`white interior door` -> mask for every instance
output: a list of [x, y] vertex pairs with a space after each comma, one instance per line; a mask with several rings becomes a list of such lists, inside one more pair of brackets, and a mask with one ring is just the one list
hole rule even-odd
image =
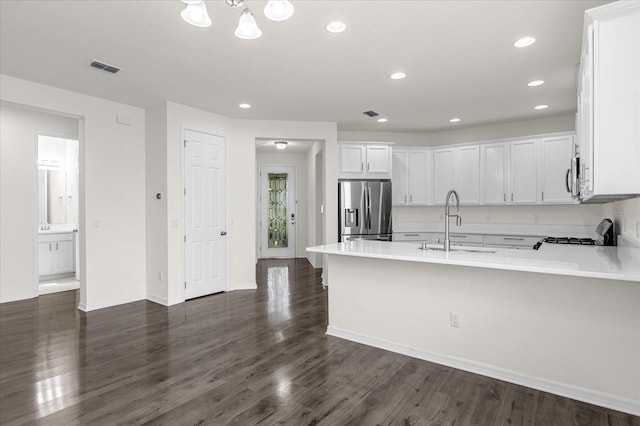
[[259, 242], [260, 246], [259, 253], [259, 258], [296, 258], [296, 224], [297, 220], [296, 203], [296, 183], [295, 166], [262, 166], [260, 170], [260, 235]]
[[226, 217], [225, 213], [226, 203], [225, 179], [226, 175], [226, 140], [222, 137], [185, 129], [184, 138], [184, 157], [185, 189], [184, 194], [185, 216], [185, 300], [226, 290]]

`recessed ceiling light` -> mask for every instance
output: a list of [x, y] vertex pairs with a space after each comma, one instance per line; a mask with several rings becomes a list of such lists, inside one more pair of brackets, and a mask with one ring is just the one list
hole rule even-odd
[[534, 109], [539, 110], [543, 110], [548, 108], [548, 105], [544, 104], [540, 104], [542, 105], [538, 105], [534, 107]]
[[251, 108], [251, 105], [247, 103], [242, 103], [238, 105], [240, 107], [238, 108], [246, 109]]
[[461, 119], [459, 118], [453, 118], [449, 120], [452, 123], [456, 123], [461, 121]]
[[542, 80], [532, 80], [534, 81], [530, 81], [527, 85], [530, 87], [534, 87], [539, 86], [544, 84], [544, 81]]
[[533, 37], [528, 36], [520, 39], [516, 41], [513, 45], [518, 48], [525, 47], [532, 45], [537, 40]]
[[406, 74], [403, 72], [396, 72], [390, 75], [391, 80], [392, 79], [397, 80], [402, 79], [406, 77]]
[[340, 33], [346, 30], [346, 26], [343, 22], [339, 21], [333, 21], [326, 26], [327, 31], [331, 32], [332, 33]]
[[377, 121], [381, 123], [387, 122], [389, 120], [386, 118], [379, 118]]

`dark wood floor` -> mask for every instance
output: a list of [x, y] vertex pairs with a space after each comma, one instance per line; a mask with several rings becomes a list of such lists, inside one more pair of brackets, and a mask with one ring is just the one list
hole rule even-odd
[[321, 287], [319, 274], [305, 259], [260, 261], [257, 271], [258, 290], [214, 295], [168, 308], [146, 301], [137, 302], [84, 314], [76, 309], [78, 296], [76, 291], [48, 295], [28, 301], [0, 305], [0, 424], [92, 425], [139, 424], [190, 425], [194, 424], [369, 425], [640, 425], [640, 418], [331, 337], [326, 336], [326, 291]]

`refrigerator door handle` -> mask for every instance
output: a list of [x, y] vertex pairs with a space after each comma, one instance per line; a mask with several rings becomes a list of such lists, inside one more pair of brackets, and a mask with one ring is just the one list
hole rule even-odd
[[367, 203], [367, 220], [366, 225], [367, 229], [371, 229], [371, 187], [370, 189], [368, 185], [365, 188], [365, 203]]

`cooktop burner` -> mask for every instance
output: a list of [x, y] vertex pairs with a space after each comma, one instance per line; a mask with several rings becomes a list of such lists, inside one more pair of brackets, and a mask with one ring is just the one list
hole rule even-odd
[[565, 237], [547, 237], [543, 240], [544, 243], [557, 244], [562, 244], [583, 245], [596, 245], [595, 239], [587, 238]]

